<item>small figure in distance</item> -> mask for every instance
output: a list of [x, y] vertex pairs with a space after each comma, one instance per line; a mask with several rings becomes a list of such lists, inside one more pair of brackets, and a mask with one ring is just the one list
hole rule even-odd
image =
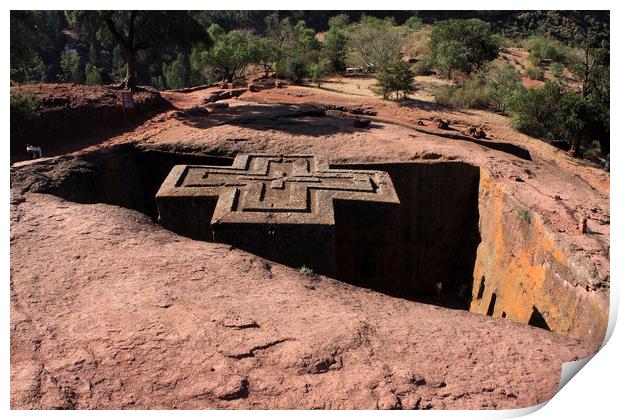
[[437, 296], [437, 298], [440, 298], [442, 289], [442, 282], [440, 281], [436, 282], [434, 284]]
[[30, 154], [31, 158], [31, 159], [35, 159], [43, 157], [42, 156], [42, 150], [40, 146], [38, 146], [27, 144], [26, 151]]

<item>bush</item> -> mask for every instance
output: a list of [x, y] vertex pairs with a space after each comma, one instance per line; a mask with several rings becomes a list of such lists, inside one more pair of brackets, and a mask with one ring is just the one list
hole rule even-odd
[[527, 66], [525, 70], [525, 76], [531, 79], [538, 80], [544, 80], [544, 72], [541, 68], [534, 66]]
[[88, 63], [85, 68], [86, 78], [85, 83], [88, 85], [100, 85], [102, 84], [102, 80], [100, 72], [95, 68], [95, 66], [90, 63]]
[[423, 23], [422, 19], [416, 16], [412, 16], [406, 20], [405, 25], [414, 31], [418, 31], [422, 29]]
[[551, 38], [543, 36], [531, 36], [525, 42], [525, 47], [529, 54], [528, 58], [531, 64], [536, 66], [539, 65], [541, 60], [548, 60], [559, 63], [566, 64], [570, 61], [570, 53], [568, 48]]
[[39, 103], [36, 97], [33, 93], [11, 94], [10, 97], [10, 115], [12, 120], [14, 119], [22, 121], [31, 120], [39, 115]]
[[309, 73], [308, 64], [304, 56], [300, 55], [296, 55], [287, 60], [284, 65], [284, 74], [285, 78], [295, 83], [301, 83], [304, 77], [308, 76]]
[[10, 68], [10, 74], [11, 80], [16, 80], [28, 83], [47, 82], [46, 67], [41, 58], [38, 54], [34, 54], [29, 62], [23, 64], [16, 68]]
[[527, 89], [513, 105], [512, 110], [513, 115], [512, 122], [513, 127], [520, 131], [533, 136], [550, 140], [565, 140], [569, 142], [575, 154], [579, 155], [582, 142], [586, 147], [599, 135], [600, 126], [597, 121], [598, 111], [596, 107], [581, 95], [551, 80], [542, 89]]
[[80, 57], [77, 51], [66, 49], [61, 53], [60, 67], [62, 72], [59, 76], [59, 79], [64, 82], [83, 83], [84, 81], [84, 74], [81, 65]]
[[490, 104], [490, 98], [487, 90], [478, 86], [478, 80], [470, 79], [459, 86], [445, 86], [438, 88], [435, 92], [436, 101], [439, 103], [461, 108], [487, 108]]
[[459, 85], [442, 87], [436, 90], [435, 94], [437, 102], [457, 107], [472, 108], [488, 108], [496, 111], [505, 112], [509, 111], [524, 89], [521, 83], [520, 77], [513, 65], [497, 60], [486, 65], [480, 70], [474, 73], [467, 79]]
[[399, 93], [402, 92], [404, 98], [407, 94], [412, 93], [415, 89], [413, 82], [413, 74], [408, 64], [400, 60], [394, 60], [385, 65], [377, 75], [377, 81], [384, 99], [389, 99], [391, 93], [395, 92], [397, 100], [399, 97]]
[[310, 67], [310, 72], [313, 82], [317, 84], [318, 87], [320, 87], [324, 77], [329, 74], [330, 66], [330, 61], [327, 59], [321, 59]]
[[517, 211], [517, 214], [519, 218], [520, 219], [528, 223], [528, 224], [531, 223], [531, 217], [529, 211], [525, 209], [521, 208], [520, 207]]
[[412, 71], [414, 75], [418, 76], [422, 76], [431, 75], [433, 72], [433, 65], [430, 59], [426, 55], [416, 63], [412, 65]]
[[313, 269], [310, 268], [305, 265], [304, 265], [298, 269], [299, 272], [304, 275], [308, 277], [314, 277], [315, 275]]
[[562, 64], [554, 62], [550, 65], [549, 69], [552, 75], [557, 79], [559, 79], [563, 77], [564, 67]]

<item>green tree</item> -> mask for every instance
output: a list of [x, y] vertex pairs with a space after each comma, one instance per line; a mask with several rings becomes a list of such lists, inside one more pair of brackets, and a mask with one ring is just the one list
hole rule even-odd
[[79, 31], [82, 37], [98, 33], [102, 36], [111, 35], [121, 47], [125, 55], [126, 69], [126, 75], [120, 87], [133, 89], [137, 88], [137, 53], [155, 46], [159, 48], [169, 44], [184, 45], [199, 41], [208, 42], [208, 37], [201, 26], [194, 18], [194, 14], [188, 11], [161, 11], [152, 10], [148, 11], [66, 11], [65, 14], [71, 26]]
[[272, 40], [267, 38], [260, 38], [255, 41], [256, 55], [256, 62], [263, 70], [266, 77], [267, 77], [274, 67], [278, 59], [278, 53], [274, 44]]
[[312, 64], [318, 60], [320, 45], [315, 36], [315, 31], [307, 26], [305, 22], [300, 20], [293, 26], [289, 18], [280, 19], [276, 13], [266, 17], [265, 21], [267, 28], [266, 33], [266, 37], [271, 40], [274, 50], [274, 54], [276, 58], [275, 70], [277, 76], [287, 78], [297, 83], [301, 81], [307, 75]]
[[280, 19], [277, 13], [273, 13], [265, 18], [266, 32], [266, 38], [270, 40], [274, 50], [276, 75], [281, 76], [284, 72], [286, 60], [294, 48], [294, 30], [289, 18]]
[[313, 64], [310, 69], [310, 73], [313, 81], [320, 88], [322, 82], [325, 76], [329, 74], [330, 68], [330, 63], [328, 59], [320, 59], [317, 63]]
[[401, 92], [404, 98], [415, 90], [414, 81], [414, 77], [409, 65], [401, 60], [394, 60], [383, 66], [383, 67], [377, 76], [377, 80], [382, 92], [383, 98], [388, 100], [392, 93], [396, 93], [396, 99], [398, 99]]
[[404, 38], [400, 31], [394, 25], [392, 21], [388, 20], [383, 20], [370, 16], [366, 16], [357, 24], [351, 26], [348, 32], [349, 48], [348, 60], [352, 66], [357, 66], [379, 70], [389, 63], [399, 58]]
[[432, 62], [439, 67], [444, 74], [450, 75], [453, 70], [460, 70], [468, 73], [481, 67], [484, 63], [497, 57], [501, 43], [498, 35], [494, 34], [490, 24], [477, 19], [457, 20], [451, 19], [436, 23], [433, 27], [430, 38], [429, 47], [429, 55]]
[[348, 21], [348, 16], [343, 14], [330, 18], [329, 23], [329, 29], [326, 33], [321, 55], [329, 61], [331, 70], [336, 71], [342, 71], [346, 70], [347, 44], [346, 28]]
[[74, 50], [70, 50], [66, 48], [61, 54], [60, 66], [61, 70], [61, 74], [59, 75], [59, 79], [64, 82], [83, 83], [84, 81], [84, 75], [78, 52]]
[[179, 53], [174, 61], [168, 63], [164, 63], [163, 68], [163, 76], [167, 87], [171, 89], [180, 89], [188, 86], [189, 82], [189, 77], [188, 64], [185, 55], [181, 53]]
[[61, 19], [62, 13], [57, 11], [14, 11], [10, 11], [10, 68], [11, 80], [22, 82], [39, 82], [54, 79], [59, 71], [60, 55], [64, 48], [64, 36], [61, 31], [65, 24]]
[[85, 69], [85, 83], [88, 85], [101, 85], [102, 83], [101, 73], [99, 71], [92, 63], [87, 63]]
[[226, 33], [218, 24], [212, 24], [208, 31], [214, 42], [213, 47], [207, 51], [203, 52], [202, 57], [205, 64], [210, 68], [212, 73], [217, 74], [221, 74], [227, 82], [231, 82], [236, 79], [242, 76], [247, 66], [256, 61], [256, 46], [251, 36], [246, 33], [236, 30]]
[[457, 41], [445, 41], [437, 44], [432, 54], [434, 65], [441, 76], [447, 78], [451, 78], [453, 70], [465, 69], [469, 66], [467, 53]]
[[205, 68], [204, 63], [202, 56], [203, 50], [197, 46], [193, 46], [191, 50], [189, 58], [190, 69], [189, 82], [191, 86], [198, 86], [207, 83], [207, 79], [204, 73]]
[[[576, 25], [573, 31], [575, 44], [579, 46], [577, 53], [573, 55], [573, 59], [567, 66], [580, 82], [580, 93], [586, 104], [590, 117], [587, 122], [587, 131], [590, 137], [599, 140], [603, 154], [609, 153], [610, 143], [610, 70], [609, 27], [606, 22], [602, 22], [591, 16], [587, 15], [582, 26]], [[571, 151], [576, 156], [581, 155], [581, 142], [573, 142]]]

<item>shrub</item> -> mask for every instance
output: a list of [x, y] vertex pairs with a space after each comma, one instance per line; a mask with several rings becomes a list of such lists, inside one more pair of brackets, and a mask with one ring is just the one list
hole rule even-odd
[[525, 209], [521, 208], [520, 207], [517, 211], [517, 214], [519, 218], [520, 219], [528, 223], [528, 224], [531, 223], [531, 217], [529, 211]]
[[383, 67], [377, 76], [378, 85], [379, 85], [384, 99], [389, 99], [391, 93], [395, 92], [397, 100], [401, 91], [405, 98], [407, 94], [412, 93], [415, 89], [413, 82], [413, 74], [408, 64], [400, 60], [393, 60]]
[[315, 275], [313, 270], [305, 265], [304, 265], [298, 269], [299, 272], [304, 275], [309, 277], [313, 277]]
[[497, 60], [484, 66], [459, 85], [442, 87], [436, 90], [435, 94], [437, 102], [457, 107], [474, 108], [488, 108], [502, 112], [508, 112], [522, 92], [523, 88], [519, 75], [511, 64]]
[[552, 75], [557, 79], [558, 79], [562, 78], [564, 70], [564, 66], [559, 63], [555, 62], [550, 65], [549, 69]]
[[528, 59], [529, 59], [532, 65], [539, 65], [541, 60], [548, 60], [559, 63], [566, 64], [568, 63], [570, 54], [569, 49], [557, 41], [549, 37], [536, 35], [537, 36], [532, 36], [525, 40], [525, 45], [526, 49], [529, 53]]
[[39, 115], [39, 103], [36, 97], [33, 93], [27, 92], [26, 93], [16, 94], [15, 95], [11, 93], [10, 98], [10, 113], [11, 119], [14, 119], [22, 121], [33, 119]]
[[422, 19], [416, 16], [412, 16], [405, 21], [405, 25], [414, 31], [418, 31], [422, 29], [423, 23]]
[[60, 80], [65, 82], [82, 83], [84, 82], [84, 75], [83, 70], [81, 66], [80, 57], [77, 51], [66, 48], [61, 54], [60, 64], [61, 72], [59, 76]]
[[288, 79], [294, 83], [301, 83], [304, 77], [308, 76], [309, 73], [308, 64], [304, 56], [300, 55], [297, 55], [292, 57], [284, 63], [284, 76]]
[[478, 84], [478, 80], [469, 79], [459, 86], [445, 86], [438, 88], [435, 92], [436, 100], [438, 103], [450, 105], [461, 108], [489, 108], [490, 100], [487, 89], [481, 88]]
[[544, 80], [544, 72], [541, 68], [533, 66], [527, 66], [525, 70], [525, 76], [531, 79], [538, 80]]
[[411, 68], [414, 75], [418, 76], [422, 76], [431, 75], [433, 71], [433, 66], [431, 60], [426, 56], [414, 64], [413, 64]]
[[327, 59], [321, 59], [310, 67], [310, 72], [313, 82], [317, 84], [318, 87], [320, 87], [324, 77], [329, 73], [330, 67], [330, 61]]
[[89, 63], [86, 66], [85, 70], [86, 76], [85, 83], [88, 85], [100, 85], [102, 84], [102, 80], [100, 72], [99, 72], [93, 64]]
[[542, 89], [526, 89], [513, 105], [512, 110], [513, 115], [512, 122], [513, 127], [520, 131], [533, 136], [550, 140], [568, 140], [575, 154], [579, 155], [581, 143], [587, 144], [596, 137], [599, 129], [597, 119], [598, 110], [586, 99], [579, 94], [553, 81], [548, 81]]

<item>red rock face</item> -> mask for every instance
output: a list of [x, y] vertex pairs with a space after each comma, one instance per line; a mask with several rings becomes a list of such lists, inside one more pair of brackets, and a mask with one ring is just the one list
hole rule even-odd
[[138, 212], [105, 204], [77, 204], [46, 194], [29, 194], [13, 196], [11, 235], [11, 407], [15, 409], [226, 408], [339, 408], [358, 409], [393, 408], [416, 409], [514, 408], [538, 404], [550, 398], [557, 386], [562, 362], [586, 356], [596, 349], [592, 345], [513, 322], [396, 298], [321, 276], [308, 277], [290, 268], [220, 244], [188, 239], [165, 230]]
[[[210, 91], [163, 94], [175, 107], [126, 132], [105, 135], [92, 121], [80, 118], [79, 123], [92, 129], [88, 137], [64, 136], [62, 145], [74, 150], [106, 140], [106, 144], [79, 153], [18, 164], [11, 168], [11, 407], [16, 408], [399, 408], [409, 409], [512, 408], [529, 406], [548, 400], [556, 389], [562, 364], [594, 353], [606, 324], [609, 296], [609, 173], [575, 161], [549, 145], [513, 131], [504, 116], [476, 110], [464, 112], [417, 100], [407, 105], [298, 85], [246, 93], [210, 113], [192, 111]], [[400, 199], [400, 257], [411, 288], [428, 287], [433, 295], [441, 284], [440, 299], [452, 293], [460, 256], [473, 256], [473, 286], [470, 312], [395, 297], [335, 280], [346, 277], [306, 276], [294, 269], [227, 245], [188, 239], [156, 225], [155, 193], [175, 164], [230, 165], [235, 155], [259, 151], [275, 154], [324, 154], [334, 168], [388, 171]], [[366, 218], [377, 220], [363, 201], [335, 201], [337, 262], [351, 253], [361, 265], [347, 275], [360, 280], [368, 257], [389, 256], [380, 222], [371, 230], [358, 228]], [[304, 108], [308, 104], [370, 109], [377, 114], [368, 128], [356, 128], [349, 119]], [[485, 140], [431, 128], [434, 115], [449, 121], [458, 132], [472, 126], [484, 128]], [[296, 244], [305, 241], [317, 228], [295, 235]], [[64, 110], [52, 124], [73, 123]], [[588, 219], [587, 234], [579, 231], [579, 218]], [[99, 107], [95, 118], [113, 126]], [[468, 242], [472, 224], [480, 237]], [[54, 156], [47, 146], [43, 155]]]

